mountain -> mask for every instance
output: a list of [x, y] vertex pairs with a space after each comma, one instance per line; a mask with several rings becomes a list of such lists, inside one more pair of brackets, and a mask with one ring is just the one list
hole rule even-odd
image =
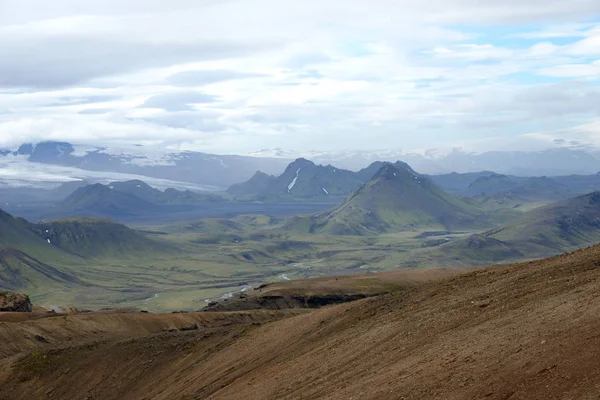
[[448, 174], [434, 175], [429, 175], [430, 179], [448, 193], [452, 194], [467, 195], [471, 194], [470, 185], [479, 178], [484, 178], [495, 174], [494, 172], [488, 171], [480, 171], [482, 172], [461, 173], [453, 172]]
[[275, 176], [269, 175], [258, 170], [248, 181], [230, 186], [227, 190], [228, 193], [237, 197], [246, 198], [250, 198], [259, 196], [263, 192], [267, 190], [269, 186], [275, 183], [277, 179]]
[[189, 190], [181, 191], [173, 188], [169, 188], [164, 191], [154, 188], [140, 180], [133, 180], [124, 182], [112, 182], [107, 186], [113, 190], [124, 193], [132, 194], [148, 202], [160, 204], [183, 204], [207, 202], [218, 202], [225, 200], [221, 197], [213, 194], [193, 192]]
[[495, 203], [514, 204], [532, 202], [547, 202], [563, 200], [573, 196], [568, 187], [553, 180], [547, 177], [534, 177], [526, 179], [523, 183], [516, 187], [506, 191], [493, 194], [489, 196], [485, 195], [476, 198], [483, 204], [495, 202]]
[[[308, 160], [300, 158], [289, 164], [283, 173], [275, 179], [259, 177], [260, 183], [269, 183], [266, 187], [257, 194], [256, 198], [264, 200], [298, 198], [303, 199], [313, 199], [346, 196], [359, 186], [361, 182], [354, 172], [346, 170], [339, 169], [330, 165], [324, 166], [316, 164]], [[248, 188], [251, 183], [246, 183], [242, 188]], [[234, 190], [240, 188], [238, 185]]]
[[60, 214], [70, 215], [91, 216], [130, 216], [154, 213], [160, 211], [161, 207], [130, 193], [115, 190], [109, 186], [99, 184], [95, 184], [79, 188], [60, 203]]
[[369, 182], [364, 184], [349, 196], [342, 205], [328, 212], [309, 217], [298, 217], [293, 219], [285, 226], [288, 229], [345, 235], [364, 235], [411, 230], [422, 228], [454, 230], [482, 226], [484, 218], [481, 211], [446, 193], [428, 178], [415, 172], [407, 164], [401, 163], [392, 164], [386, 163]]
[[519, 184], [506, 175], [493, 173], [491, 175], [481, 176], [475, 179], [468, 187], [469, 191], [473, 194], [493, 194], [513, 189]]
[[107, 185], [97, 184], [80, 187], [60, 203], [59, 208], [55, 213], [59, 215], [100, 216], [119, 218], [123, 217], [172, 212], [186, 209], [187, 205], [219, 202], [224, 201], [223, 197], [208, 193], [198, 193], [187, 190], [181, 191], [170, 188], [163, 191], [154, 188], [139, 179], [125, 182], [113, 182]]
[[98, 259], [109, 260], [128, 260], [160, 254], [169, 256], [174, 251], [171, 246], [151, 239], [139, 232], [107, 219], [74, 218], [34, 224], [0, 210], [0, 290], [29, 290], [36, 293], [46, 293], [54, 288], [60, 291], [81, 289], [91, 285], [86, 280], [86, 274], [98, 266]]
[[50, 287], [56, 284], [79, 284], [82, 282], [75, 276], [62, 268], [54, 266], [68, 264], [75, 265], [77, 262], [76, 258], [49, 243], [30, 229], [31, 225], [23, 219], [13, 217], [0, 209], [0, 289], [12, 290], [40, 284]]
[[36, 224], [32, 224], [29, 229], [54, 246], [71, 254], [86, 258], [100, 257], [105, 258], [117, 257], [121, 258], [132, 258], [140, 255], [154, 252], [158, 250], [167, 251], [169, 247], [149, 239], [140, 233], [131, 229], [126, 226], [107, 219], [93, 218], [71, 218]]
[[368, 150], [320, 151], [297, 152], [289, 151], [282, 152], [265, 150], [252, 154], [256, 156], [279, 157], [290, 159], [302, 157], [307, 158], [318, 164], [332, 164], [339, 167], [356, 171], [376, 161], [394, 162], [399, 159], [408, 163], [416, 169], [427, 174], [447, 174], [452, 172], [465, 173], [484, 171], [495, 171], [502, 174], [521, 176], [557, 176], [575, 174], [584, 175], [595, 174], [599, 171], [600, 152], [597, 148], [590, 146], [569, 145], [570, 141], [561, 139], [556, 139], [554, 148], [532, 151], [485, 151], [475, 152], [466, 150], [462, 148], [433, 148], [417, 151], [395, 149], [376, 151]]
[[469, 259], [480, 264], [503, 261], [504, 262], [550, 256], [600, 242], [600, 192], [594, 192], [589, 194], [547, 205], [525, 213], [521, 217], [485, 232], [438, 247], [441, 252], [447, 254], [454, 254], [464, 259]]
[[[85, 171], [94, 171], [91, 175], [97, 179], [104, 175], [127, 174], [215, 187], [219, 189], [249, 179], [255, 171], [260, 170], [270, 174], [279, 174], [290, 160], [232, 155], [217, 155], [200, 152], [169, 150], [164, 148], [135, 145], [116, 148], [99, 145], [95, 146], [79, 145], [66, 142], [48, 141], [44, 142], [23, 144], [16, 149], [6, 149], [0, 153], [0, 157], [11, 162], [18, 161], [25, 161], [22, 166], [26, 168], [33, 164], [76, 168]], [[83, 176], [81, 172], [72, 175]], [[61, 176], [57, 172], [57, 179]]]

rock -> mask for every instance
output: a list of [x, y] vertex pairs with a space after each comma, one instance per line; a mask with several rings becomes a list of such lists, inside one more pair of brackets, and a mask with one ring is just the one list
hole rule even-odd
[[0, 312], [32, 312], [33, 307], [31, 302], [28, 296], [24, 294], [19, 294], [11, 292], [5, 291], [0, 291]]

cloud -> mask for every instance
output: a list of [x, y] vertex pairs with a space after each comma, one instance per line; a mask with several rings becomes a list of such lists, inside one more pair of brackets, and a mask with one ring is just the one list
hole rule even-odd
[[433, 0], [429, 2], [382, 0], [281, 2], [273, 0], [202, 0], [56, 1], [23, 0], [7, 9], [0, 4], [0, 140], [48, 137], [79, 142], [144, 141], [176, 140], [199, 149], [246, 152], [265, 147], [341, 149], [389, 146], [416, 148], [436, 143], [474, 141], [494, 135], [513, 137], [552, 126], [561, 129], [585, 124], [598, 114], [600, 65], [597, 41], [600, 23], [588, 20], [590, 15], [600, 15], [600, 2], [593, 0], [533, 0], [526, 2], [515, 0]]
[[176, 86], [181, 86], [185, 87], [194, 86], [201, 86], [213, 83], [239, 79], [245, 79], [262, 77], [266, 76], [264, 74], [240, 72], [229, 70], [193, 70], [189, 71], [185, 71], [174, 74], [165, 79], [167, 83]]
[[146, 108], [159, 108], [168, 111], [189, 111], [194, 110], [193, 104], [204, 104], [217, 102], [219, 99], [215, 96], [195, 91], [187, 91], [183, 92], [179, 92], [167, 93], [153, 96], [149, 98], [143, 103], [141, 107]]
[[[172, 40], [150, 41], [139, 38], [116, 37], [112, 38], [82, 31], [54, 32], [52, 24], [30, 32], [25, 29], [0, 28], [0, 88], [37, 88], [42, 89], [61, 88], [89, 83], [93, 79], [119, 74], [131, 73], [140, 70], [172, 66], [177, 64], [238, 57], [263, 51], [272, 45], [261, 43], [245, 43], [214, 39], [201, 39], [189, 42]], [[96, 25], [102, 21], [93, 21]]]
[[102, 103], [118, 99], [120, 98], [120, 96], [110, 95], [94, 95], [92, 96], [83, 97], [71, 96], [67, 96], [58, 98], [56, 102], [51, 103], [46, 106], [50, 107], [63, 106], [84, 105], [98, 103]]

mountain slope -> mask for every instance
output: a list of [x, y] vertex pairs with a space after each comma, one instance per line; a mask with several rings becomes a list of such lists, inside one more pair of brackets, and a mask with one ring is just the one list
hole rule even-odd
[[[0, 365], [0, 385], [7, 400], [28, 399], [50, 392], [54, 398], [77, 399], [92, 396], [108, 400], [137, 399], [349, 399], [382, 400], [403, 399], [490, 399], [597, 399], [600, 391], [595, 383], [600, 375], [600, 295], [599, 246], [541, 261], [478, 270], [467, 274], [422, 285], [411, 290], [315, 310], [276, 321], [264, 320], [270, 314], [274, 320], [281, 311], [212, 314], [124, 315], [79, 315], [50, 318], [16, 324], [4, 324], [0, 352], [13, 356]], [[41, 343], [32, 339], [39, 330], [46, 330], [50, 343]], [[123, 341], [126, 335], [138, 337]], [[194, 326], [197, 330], [179, 331]]]
[[40, 236], [31, 231], [31, 226], [27, 221], [11, 216], [0, 209], [0, 289], [14, 289], [28, 287], [35, 285], [45, 285], [49, 287], [55, 284], [73, 284], [82, 283], [75, 276], [63, 269], [54, 265], [75, 265], [79, 262], [75, 257], [50, 244]]
[[126, 226], [107, 219], [91, 218], [72, 218], [31, 225], [30, 229], [49, 243], [69, 253], [86, 258], [133, 258], [140, 255], [145, 255], [158, 252], [165, 252], [170, 250], [167, 246], [149, 239], [140, 233], [131, 229]]
[[362, 235], [427, 228], [437, 228], [450, 230], [481, 226], [484, 218], [481, 211], [447, 194], [427, 178], [417, 173], [404, 163], [390, 164], [386, 163], [373, 178], [350, 195], [342, 205], [331, 211], [308, 218], [299, 217], [288, 222], [287, 229], [307, 230], [313, 232], [339, 234]]
[[503, 225], [480, 234], [438, 247], [440, 251], [447, 254], [454, 254], [463, 259], [469, 258], [481, 264], [489, 262], [510, 261], [549, 256], [600, 242], [600, 191], [544, 206], [525, 213], [519, 218]]

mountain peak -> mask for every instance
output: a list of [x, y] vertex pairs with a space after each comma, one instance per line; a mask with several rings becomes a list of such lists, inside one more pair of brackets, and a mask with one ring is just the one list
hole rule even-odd
[[304, 158], [299, 158], [289, 164], [288, 168], [302, 168], [313, 167], [317, 165], [313, 162]]

